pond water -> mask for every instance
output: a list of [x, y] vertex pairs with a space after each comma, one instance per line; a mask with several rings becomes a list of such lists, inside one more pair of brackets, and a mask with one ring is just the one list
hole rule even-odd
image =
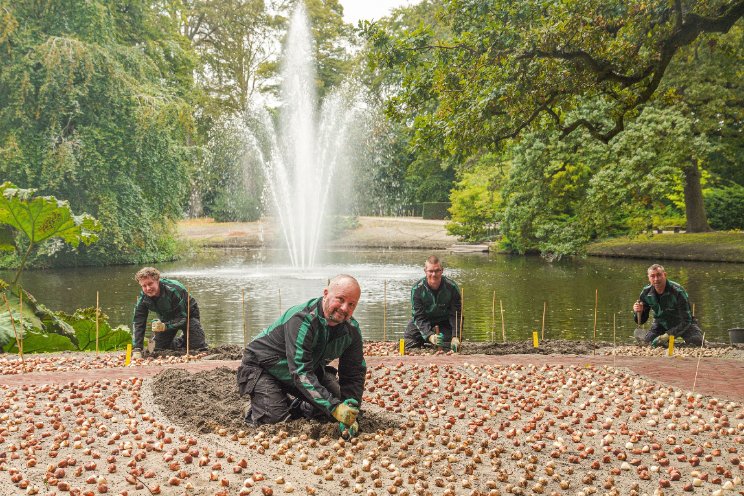
[[[423, 274], [423, 262], [431, 252], [413, 251], [334, 251], [323, 254], [328, 262], [300, 273], [288, 267], [279, 251], [211, 250], [194, 259], [158, 265], [165, 276], [177, 279], [186, 284], [199, 303], [202, 319], [210, 344], [243, 344], [244, 329], [248, 339], [275, 320], [283, 309], [320, 295], [329, 278], [341, 272], [356, 276], [362, 287], [362, 297], [355, 315], [367, 340], [399, 340], [410, 316], [410, 288]], [[598, 297], [596, 335], [598, 340], [612, 341], [614, 327], [618, 342], [628, 342], [635, 328], [631, 307], [647, 280], [645, 274], [649, 261], [595, 258], [549, 263], [537, 257], [435, 252], [445, 263], [445, 274], [458, 282], [464, 295], [464, 339], [481, 341], [502, 338], [502, 306], [506, 340], [530, 339], [533, 330], [542, 331], [543, 308], [546, 304], [544, 338], [593, 339], [596, 290]], [[135, 266], [30, 271], [24, 273], [20, 284], [50, 308], [70, 312], [79, 307], [94, 306], [98, 290], [102, 309], [114, 324], [130, 324], [138, 287], [133, 278]], [[728, 342], [728, 328], [744, 327], [744, 264], [666, 262], [667, 276], [686, 287], [708, 341]], [[11, 275], [0, 273], [6, 280]]]

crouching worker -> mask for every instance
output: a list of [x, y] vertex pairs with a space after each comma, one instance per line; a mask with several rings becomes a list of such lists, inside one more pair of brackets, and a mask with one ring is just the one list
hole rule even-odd
[[[352, 316], [362, 293], [356, 279], [348, 275], [338, 275], [330, 281], [322, 296], [288, 309], [280, 318], [263, 331], [245, 348], [237, 376], [240, 395], [250, 395], [250, 407], [244, 421], [254, 425], [271, 424], [297, 418], [338, 421], [343, 437], [355, 436], [358, 431], [357, 417], [363, 394], [366, 370], [361, 332], [358, 323]], [[338, 358], [338, 371], [328, 364]]]
[[[133, 358], [141, 358], [149, 311], [154, 311], [160, 319], [152, 322], [152, 329], [154, 333], [155, 350], [170, 349], [180, 349], [186, 347], [186, 333], [189, 333], [189, 345], [191, 349], [200, 350], [206, 349], [207, 345], [204, 332], [200, 322], [199, 308], [195, 299], [189, 295], [187, 290], [180, 282], [171, 279], [161, 278], [160, 272], [154, 267], [144, 267], [136, 273], [135, 278], [141, 289], [135, 308], [133, 322], [134, 335], [133, 340]], [[177, 336], [180, 330], [183, 335]]]
[[424, 269], [425, 277], [421, 279], [412, 287], [411, 295], [412, 318], [409, 322], [404, 334], [406, 349], [429, 345], [440, 347], [450, 348], [454, 351], [458, 351], [460, 343], [456, 335], [452, 336], [454, 330], [459, 330], [459, 320], [462, 313], [460, 289], [455, 282], [443, 275], [443, 268], [439, 258], [433, 255], [426, 260]]
[[650, 284], [644, 287], [638, 299], [633, 305], [634, 319], [639, 325], [647, 321], [650, 311], [653, 310], [654, 320], [643, 341], [654, 346], [666, 346], [670, 336], [682, 337], [687, 345], [701, 346], [703, 337], [701, 330], [691, 312], [687, 294], [683, 287], [677, 283], [667, 279], [664, 267], [658, 264], [653, 264], [647, 270], [647, 276]]

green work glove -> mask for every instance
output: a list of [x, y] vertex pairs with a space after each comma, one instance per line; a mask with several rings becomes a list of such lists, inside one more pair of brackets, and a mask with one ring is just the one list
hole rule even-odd
[[332, 413], [334, 418], [346, 426], [350, 426], [354, 423], [359, 412], [358, 403], [355, 399], [349, 398], [335, 408]]
[[339, 427], [341, 434], [342, 438], [346, 439], [350, 439], [357, 436], [359, 429], [358, 423], [355, 420], [349, 427], [343, 423], [339, 423]]
[[159, 320], [154, 320], [151, 325], [152, 331], [156, 333], [163, 332], [167, 329], [165, 323]]
[[665, 333], [665, 334], [660, 335], [653, 339], [652, 343], [651, 343], [653, 347], [664, 347], [668, 345], [669, 339], [669, 335]]
[[437, 334], [433, 334], [429, 336], [428, 340], [431, 344], [435, 346], [440, 347], [442, 346], [444, 341], [444, 337], [443, 333], [439, 333]]
[[451, 350], [454, 352], [458, 352], [460, 348], [460, 341], [458, 338], [454, 337], [453, 337], [451, 341]]

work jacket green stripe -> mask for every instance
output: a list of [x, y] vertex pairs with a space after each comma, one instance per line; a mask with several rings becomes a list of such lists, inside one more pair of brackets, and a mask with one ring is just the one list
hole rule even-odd
[[[185, 286], [178, 281], [165, 278], [159, 279], [160, 294], [157, 298], [151, 298], [140, 291], [134, 310], [133, 323], [134, 330], [133, 337], [133, 348], [142, 348], [147, 325], [147, 319], [150, 311], [155, 312], [160, 320], [166, 324], [166, 330], [185, 329], [188, 313], [186, 304], [188, 292]], [[196, 313], [196, 302], [193, 297], [189, 297], [192, 315]]]
[[412, 318], [425, 340], [433, 333], [432, 326], [439, 323], [448, 322], [451, 330], [458, 328], [457, 319], [461, 312], [461, 297], [459, 288], [455, 282], [443, 275], [438, 291], [434, 292], [429, 286], [425, 277], [418, 281], [411, 290], [411, 298]]
[[[344, 399], [353, 398], [361, 403], [366, 370], [361, 333], [358, 323], [354, 319], [334, 326], [329, 326], [322, 312], [322, 298], [316, 298], [303, 304], [292, 307], [261, 333], [248, 345], [243, 360], [244, 365], [259, 365], [282, 382], [295, 388], [309, 401], [328, 414]], [[319, 378], [324, 372], [325, 366], [335, 359], [339, 360], [339, 380], [342, 398], [335, 398], [320, 382]]]
[[[693, 321], [687, 293], [682, 286], [672, 280], [668, 280], [664, 291], [660, 296], [651, 284], [644, 287], [639, 297], [640, 301], [644, 303], [644, 307], [640, 324], [646, 323], [651, 309], [653, 310], [655, 322], [669, 334], [677, 336], [683, 332]], [[637, 315], [633, 317], [637, 320]]]

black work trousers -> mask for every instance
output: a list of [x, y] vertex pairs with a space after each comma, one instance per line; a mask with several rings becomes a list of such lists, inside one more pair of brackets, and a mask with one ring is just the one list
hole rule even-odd
[[[244, 364], [241, 368], [246, 367], [240, 374], [245, 374], [247, 380], [241, 386], [241, 394], [248, 394], [250, 398], [250, 406], [245, 415], [245, 421], [250, 424], [259, 425], [277, 423], [295, 418], [304, 418], [322, 420], [332, 420], [326, 412], [318, 409], [305, 400], [304, 396], [297, 388], [284, 384], [270, 373], [258, 367], [253, 367], [250, 371]], [[318, 374], [320, 383], [336, 397], [340, 397], [340, 386], [335, 368], [327, 366], [322, 374]]]

